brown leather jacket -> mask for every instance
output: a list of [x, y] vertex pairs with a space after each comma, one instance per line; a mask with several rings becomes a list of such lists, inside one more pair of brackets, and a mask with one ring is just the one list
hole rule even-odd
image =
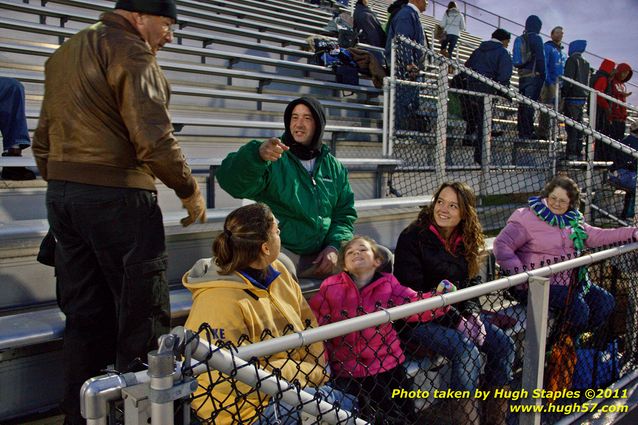
[[102, 186], [140, 188], [155, 191], [155, 175], [182, 199], [194, 194], [196, 184], [175, 137], [168, 110], [170, 87], [148, 45], [133, 26], [121, 16], [111, 12], [102, 15], [99, 22], [83, 30], [68, 40], [47, 60], [45, 68], [45, 94], [32, 148], [41, 174], [45, 180], [61, 180]]

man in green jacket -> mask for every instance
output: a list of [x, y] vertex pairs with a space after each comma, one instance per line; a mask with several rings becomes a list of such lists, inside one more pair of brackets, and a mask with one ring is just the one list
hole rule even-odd
[[322, 144], [322, 137], [325, 125], [325, 114], [320, 103], [311, 96], [293, 100], [284, 112], [285, 132], [281, 138], [272, 138], [264, 141], [253, 140], [225, 158], [217, 174], [220, 186], [235, 198], [246, 198], [268, 204], [279, 221], [282, 243], [296, 264], [299, 276], [324, 277], [337, 271], [337, 253], [343, 241], [351, 240], [353, 233], [353, 224], [357, 217], [354, 205], [354, 196], [349, 183], [347, 170], [329, 151], [328, 147]]

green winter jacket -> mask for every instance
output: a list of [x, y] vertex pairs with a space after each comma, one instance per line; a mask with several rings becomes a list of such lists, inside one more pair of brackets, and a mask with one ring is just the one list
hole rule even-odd
[[282, 245], [294, 253], [301, 255], [317, 253], [329, 245], [339, 249], [342, 241], [350, 240], [353, 235], [353, 225], [357, 217], [354, 205], [354, 195], [350, 187], [347, 170], [329, 151], [325, 145], [321, 145], [321, 152], [317, 158], [312, 175], [307, 172], [297, 157], [289, 151], [285, 151], [280, 159], [274, 162], [263, 161], [259, 154], [259, 147], [262, 142], [258, 140], [253, 140], [225, 158], [216, 175], [221, 187], [235, 198], [246, 198], [267, 204], [272, 210], [279, 223]]

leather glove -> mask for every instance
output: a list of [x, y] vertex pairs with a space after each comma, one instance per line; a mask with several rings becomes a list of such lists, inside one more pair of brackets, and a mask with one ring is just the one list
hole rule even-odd
[[196, 190], [192, 195], [187, 198], [181, 199], [183, 207], [187, 210], [188, 216], [180, 220], [181, 224], [185, 227], [190, 225], [199, 220], [202, 224], [206, 222], [206, 204], [198, 186], [196, 186]]

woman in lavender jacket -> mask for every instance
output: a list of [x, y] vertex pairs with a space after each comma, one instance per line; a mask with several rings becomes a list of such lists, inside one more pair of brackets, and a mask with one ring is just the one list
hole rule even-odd
[[[506, 226], [497, 237], [494, 243], [494, 253], [497, 261], [501, 268], [512, 274], [532, 268], [539, 268], [544, 263], [577, 255], [585, 249], [638, 239], [638, 230], [631, 228], [603, 229], [586, 224], [578, 208], [580, 201], [580, 192], [575, 182], [567, 176], [555, 176], [545, 187], [540, 196], [530, 197], [528, 207], [516, 210], [510, 217]], [[566, 318], [574, 334], [597, 327], [605, 322], [615, 307], [615, 301], [613, 295], [591, 282], [584, 266], [579, 269], [555, 274], [551, 276], [550, 296], [550, 308], [559, 309], [564, 308], [572, 273], [577, 273], [577, 283], [570, 308]]]

